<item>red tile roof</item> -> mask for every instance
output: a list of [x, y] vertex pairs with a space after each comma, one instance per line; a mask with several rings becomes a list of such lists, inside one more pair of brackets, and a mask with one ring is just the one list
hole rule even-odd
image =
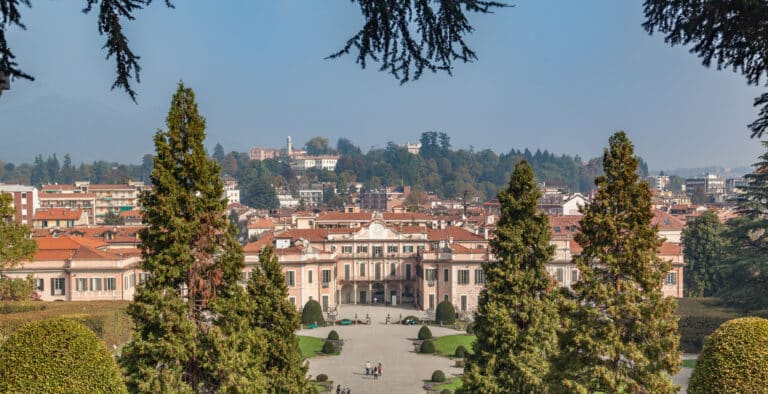
[[82, 210], [79, 208], [75, 209], [65, 208], [43, 208], [36, 210], [34, 220], [79, 220], [82, 215]]
[[678, 256], [682, 254], [682, 249], [679, 244], [669, 243], [665, 242], [660, 246], [658, 254], [662, 256]]
[[268, 218], [261, 218], [257, 220], [252, 222], [248, 222], [247, 228], [252, 229], [270, 229], [275, 227], [275, 224], [273, 220]]
[[317, 220], [318, 222], [323, 221], [370, 221], [372, 218], [372, 213], [368, 212], [356, 212], [352, 213], [340, 212], [324, 212], [318, 216]]
[[685, 227], [685, 223], [679, 219], [673, 216], [666, 212], [659, 210], [654, 210], [654, 216], [652, 220], [652, 225], [658, 225], [661, 230], [681, 230]]
[[421, 221], [432, 220], [435, 218], [427, 214], [412, 212], [397, 213], [389, 212], [384, 212], [383, 217], [385, 221]]
[[482, 241], [484, 240], [483, 236], [475, 234], [459, 227], [448, 226], [444, 230], [436, 229], [426, 229], [429, 240], [434, 241], [446, 240], [450, 237], [455, 241]]

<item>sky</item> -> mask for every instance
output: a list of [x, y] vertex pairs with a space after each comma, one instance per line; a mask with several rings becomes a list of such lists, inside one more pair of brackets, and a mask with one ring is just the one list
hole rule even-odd
[[590, 158], [600, 156], [611, 133], [625, 129], [651, 170], [718, 165], [728, 167], [751, 165], [763, 151], [758, 141], [750, 138], [746, 126], [757, 116], [751, 102], [761, 91], [733, 72], [706, 68], [684, 47], [669, 47], [659, 35], [649, 36], [642, 28], [642, 2], [599, 0], [585, 2], [534, 0], [513, 1], [514, 7], [470, 18], [476, 30], [468, 39], [480, 60], [470, 64], [457, 64], [453, 76], [426, 73], [420, 80], [403, 85], [373, 64], [362, 70], [351, 57], [325, 60], [363, 25], [357, 4], [344, 0], [221, 1], [175, 0], [176, 9], [168, 9], [157, 0], [126, 24], [125, 32], [142, 65], [137, 105], [121, 90], [110, 91], [114, 76], [114, 62], [104, 59], [103, 38], [97, 32], [97, 14], [82, 14], [83, 1], [33, 0], [33, 8], [21, 10], [27, 30], [12, 29], [7, 36], [23, 70], [37, 77], [35, 81], [16, 80], [0, 97], [0, 161], [31, 162], [36, 154], [69, 153], [75, 163], [102, 160], [139, 164], [142, 156], [153, 151], [152, 135], [163, 126], [171, 96], [180, 80], [195, 90], [201, 113], [206, 117], [209, 149], [219, 142], [226, 151], [246, 151], [251, 147], [283, 147], [289, 134], [297, 146], [318, 135], [334, 141], [344, 136], [363, 148], [384, 147], [390, 141], [401, 144], [417, 141], [423, 131], [447, 132], [454, 147], [504, 151], [529, 148]]

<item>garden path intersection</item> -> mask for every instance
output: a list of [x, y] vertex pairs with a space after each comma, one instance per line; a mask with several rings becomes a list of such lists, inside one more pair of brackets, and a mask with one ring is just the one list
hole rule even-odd
[[[335, 329], [344, 343], [341, 356], [320, 356], [309, 359], [309, 374], [313, 377], [321, 373], [328, 375], [329, 379], [334, 381], [334, 394], [336, 385], [350, 388], [352, 393], [423, 393], [423, 385], [431, 376], [433, 371], [440, 369], [449, 377], [461, 374], [463, 369], [454, 367], [455, 362], [447, 357], [414, 353], [413, 342], [416, 338], [420, 326], [408, 326], [396, 324], [385, 324], [387, 313], [391, 316], [392, 321], [397, 321], [400, 316], [414, 315], [420, 318], [426, 318], [425, 313], [412, 309], [387, 307], [343, 305], [339, 310], [338, 319], [353, 319], [356, 313], [359, 320], [364, 320], [367, 313], [371, 319], [371, 325], [360, 325], [325, 327], [314, 329], [300, 330], [296, 334], [324, 338], [330, 331]], [[373, 366], [382, 363], [382, 376], [377, 380], [365, 375], [365, 364], [369, 360]], [[430, 327], [434, 336], [453, 335], [461, 332], [452, 329], [436, 327]]]

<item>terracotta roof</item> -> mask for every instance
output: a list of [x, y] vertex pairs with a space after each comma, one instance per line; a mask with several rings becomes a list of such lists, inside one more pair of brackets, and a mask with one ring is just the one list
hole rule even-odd
[[580, 244], [573, 239], [569, 239], [569, 246], [571, 253], [576, 254], [580, 254], [583, 250], [583, 249]]
[[275, 238], [273, 234], [268, 234], [257, 240], [257, 241], [246, 244], [243, 248], [244, 252], [247, 253], [252, 252], [259, 253], [263, 247], [269, 246], [273, 246], [273, 243]]
[[372, 218], [372, 213], [368, 212], [356, 212], [352, 213], [338, 212], [325, 212], [319, 215], [316, 221], [370, 221]]
[[659, 210], [654, 210], [654, 216], [652, 220], [652, 225], [658, 225], [661, 230], [682, 230], [685, 226], [684, 222], [670, 214], [666, 212]]
[[133, 191], [137, 189], [132, 186], [125, 184], [91, 184], [88, 186], [88, 190], [124, 190]]
[[120, 212], [120, 216], [124, 218], [129, 217], [141, 217], [143, 212], [139, 209], [132, 209], [132, 210]]
[[249, 222], [247, 226], [247, 228], [252, 229], [267, 229], [274, 228], [275, 224], [272, 219], [266, 218], [261, 218], [253, 222]]
[[549, 216], [549, 220], [550, 232], [553, 236], [560, 234], [571, 234], [576, 232], [579, 227], [579, 223], [583, 216], [579, 215], [562, 215], [558, 216]]
[[665, 242], [660, 246], [658, 254], [662, 256], [678, 256], [682, 254], [682, 249], [680, 245], [672, 243]]
[[451, 237], [455, 241], [482, 241], [484, 240], [483, 236], [478, 235], [458, 227], [448, 226], [444, 230], [426, 229], [428, 235], [428, 239], [434, 241], [445, 240]]
[[419, 221], [430, 220], [434, 218], [428, 215], [422, 213], [410, 212], [398, 213], [388, 212], [384, 212], [383, 217], [385, 221], [414, 221], [421, 220]]
[[82, 214], [82, 210], [79, 208], [75, 209], [65, 208], [43, 208], [36, 210], [34, 220], [77, 220], [81, 218]]

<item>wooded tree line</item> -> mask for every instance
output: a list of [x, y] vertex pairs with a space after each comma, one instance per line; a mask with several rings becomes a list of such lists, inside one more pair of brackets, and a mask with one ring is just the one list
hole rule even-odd
[[[686, 261], [685, 276], [686, 296], [697, 297], [719, 296], [728, 303], [746, 310], [768, 309], [768, 237], [768, 151], [762, 155], [754, 166], [756, 172], [744, 176], [748, 183], [736, 200], [738, 216], [729, 220], [724, 225], [714, 212], [709, 211], [690, 221], [683, 233], [683, 244]], [[768, 142], [763, 142], [764, 146], [768, 147]]]
[[44, 159], [42, 154], [37, 155], [31, 163], [22, 163], [17, 165], [13, 163], [0, 161], [0, 182], [4, 183], [21, 184], [37, 186], [48, 184], [72, 184], [76, 181], [87, 181], [100, 184], [110, 184], [125, 183], [129, 180], [143, 181], [149, 184], [152, 167], [152, 155], [148, 154], [144, 155], [141, 164], [124, 164], [102, 160], [98, 160], [91, 163], [80, 162], [77, 166], [69, 154], [65, 154], [61, 162], [55, 153]]

